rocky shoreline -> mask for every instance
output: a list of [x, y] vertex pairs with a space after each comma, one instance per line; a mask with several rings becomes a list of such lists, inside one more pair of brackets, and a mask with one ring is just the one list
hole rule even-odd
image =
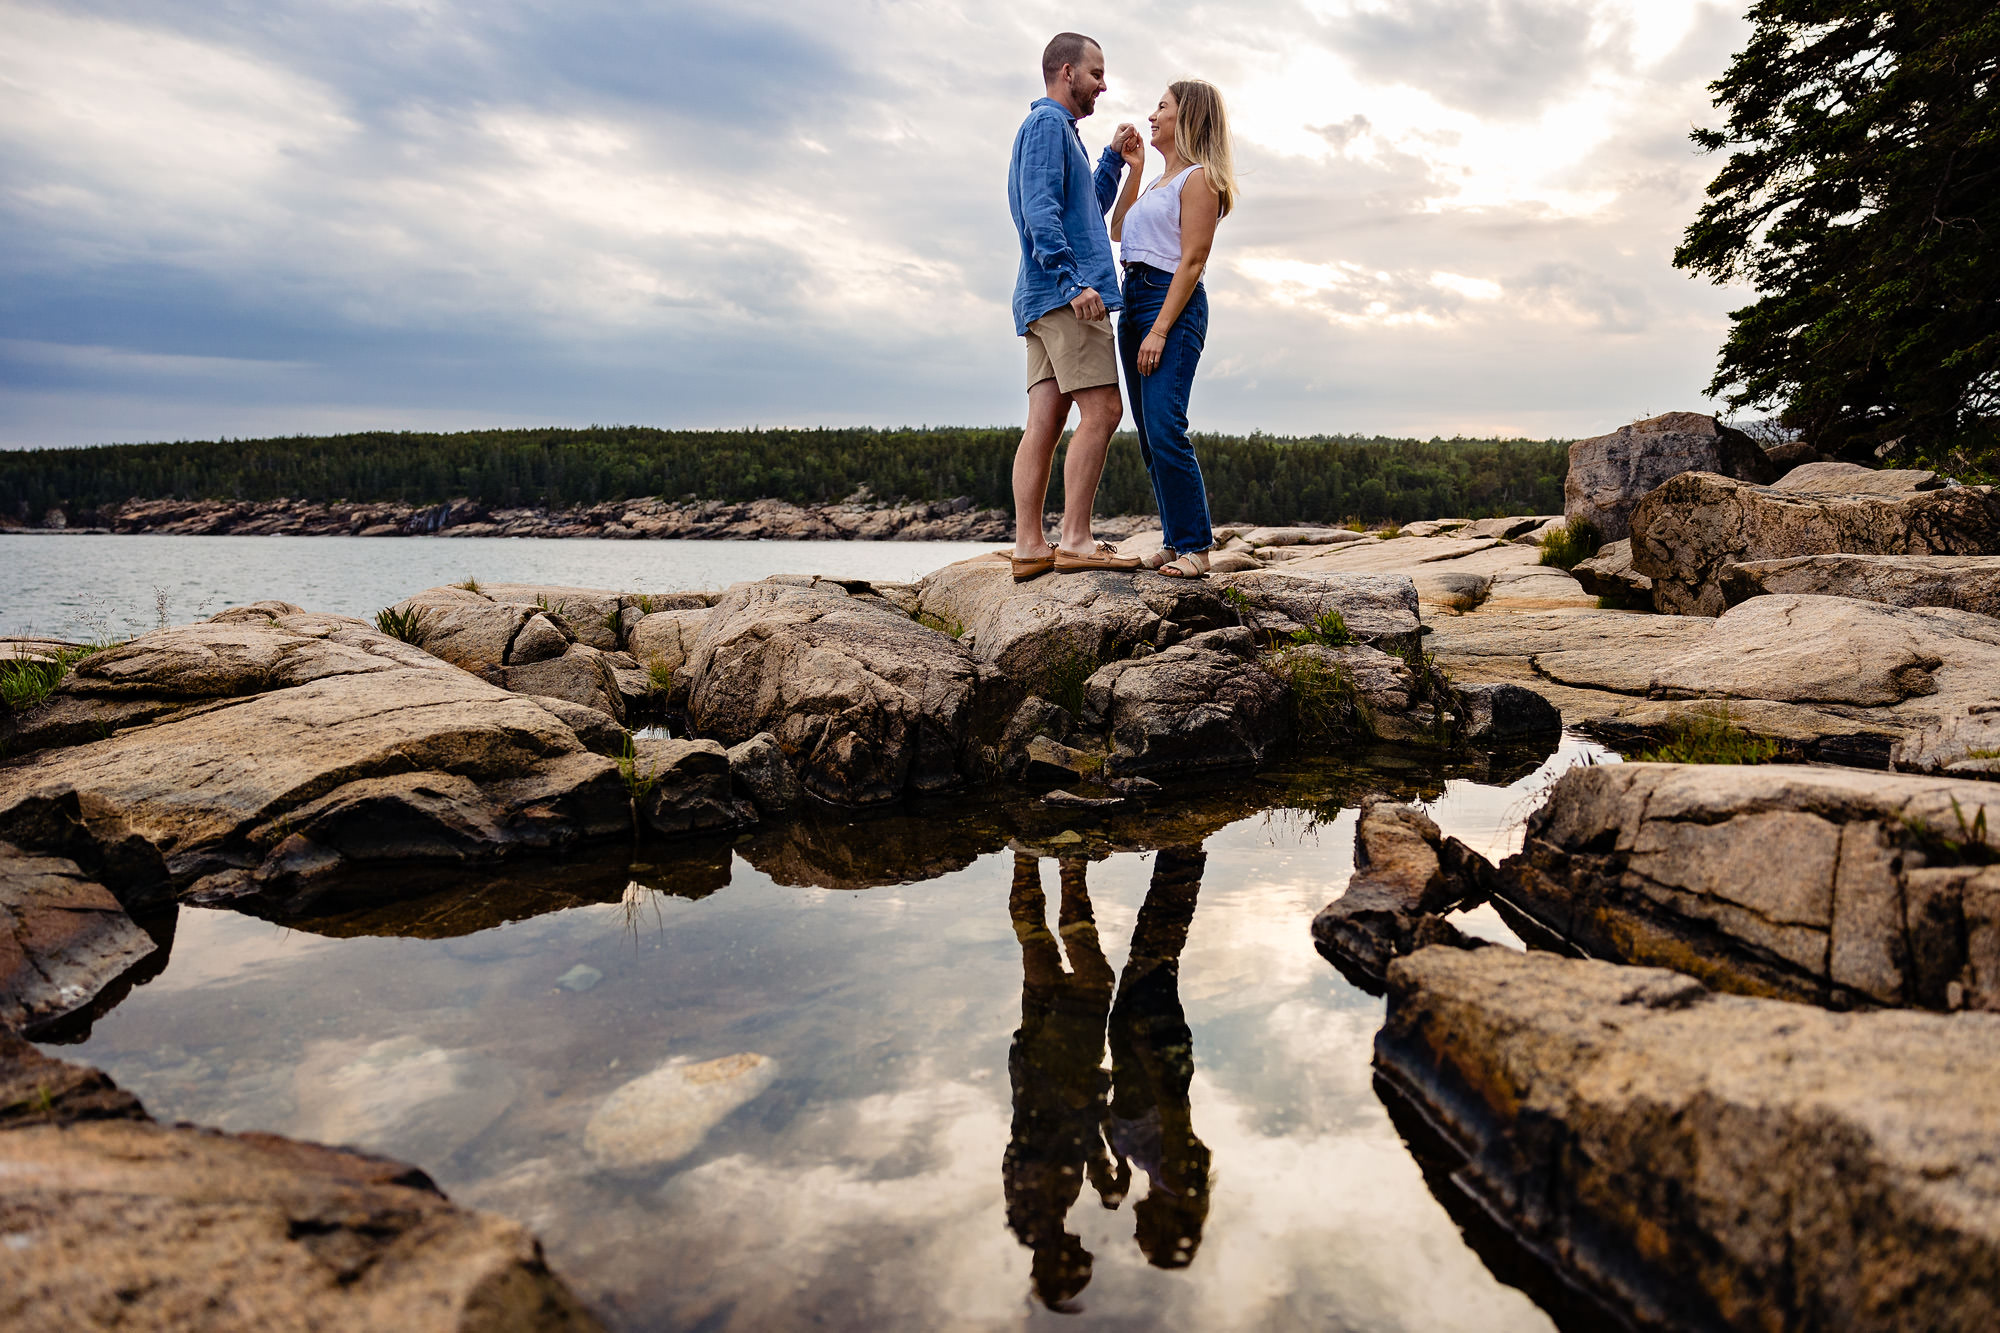
[[[1811, 462], [1787, 471], [1710, 419], [1675, 413], [1573, 447], [1571, 515], [1411, 524], [1392, 534], [1313, 528], [1229, 529], [1209, 580], [1089, 572], [1015, 583], [1002, 555], [960, 561], [911, 584], [785, 576], [697, 592], [473, 584], [421, 590], [367, 622], [265, 601], [65, 661], [62, 644], [6, 645], [62, 677], [45, 698], [0, 716], [0, 1028], [32, 1036], [77, 1016], [155, 954], [141, 921], [159, 903], [201, 903], [348, 931], [396, 900], [637, 838], [678, 873], [707, 876], [730, 839], [777, 867], [874, 883], [854, 852], [818, 846], [817, 819], [1005, 789], [1074, 839], [1153, 845], [1202, 801], [1206, 776], [1367, 747], [1518, 772], [1551, 753], [1564, 726], [1631, 748], [1722, 737], [1736, 761], [1581, 766], [1553, 783], [1516, 853], [1496, 864], [1441, 834], [1404, 791], [1362, 802], [1353, 879], [1312, 924], [1313, 941], [1342, 975], [1388, 1001], [1375, 1058], [1380, 1086], [1440, 1191], [1501, 1224], [1514, 1247], [1609, 1318], [1643, 1328], [1989, 1328], [2000, 1313], [2000, 1066], [2000, 840], [1986, 814], [2000, 764], [2000, 623], [1980, 609], [2000, 571], [2000, 503], [1989, 489]], [[0, 1052], [8, 1086], [80, 1089], [18, 1098], [0, 1122], [0, 1175], [48, 1156], [48, 1118], [71, 1125], [46, 1185], [0, 1186], [0, 1202], [52, 1237], [62, 1180], [167, 1135], [92, 1071], [52, 1070], [17, 1040]], [[590, 1327], [519, 1229], [438, 1202], [398, 1205], [474, 1266], [416, 1257], [460, 1327], [477, 1301], [499, 1300], [516, 1327]], [[215, 1139], [214, 1152], [278, 1154], [270, 1188], [297, 1212], [329, 1173], [353, 1189], [422, 1189], [427, 1181], [309, 1145]], [[321, 1271], [310, 1224], [241, 1241], [274, 1273]], [[1625, 533], [1572, 574], [1541, 559], [1582, 518]], [[31, 1323], [97, 1290], [50, 1280], [0, 1306]], [[377, 1326], [368, 1286], [304, 1285], [348, 1326]], [[214, 1201], [180, 1175], [120, 1175], [128, 1199]], [[1461, 928], [1465, 911], [1491, 906], [1530, 950], [1480, 944]], [[141, 1267], [166, 1242], [134, 1222], [112, 1244]], [[228, 1269], [217, 1290], [254, 1292], [263, 1278]], [[940, 843], [919, 854], [947, 862], [979, 851]]]
[[[802, 505], [775, 499], [735, 502], [646, 498], [565, 509], [488, 506], [465, 498], [434, 505], [324, 503], [292, 499], [262, 501], [140, 500], [72, 514], [53, 509], [40, 529], [0, 523], [0, 532], [47, 532], [100, 534], [588, 538], [612, 540], [820, 540], [989, 541], [1012, 539], [1012, 516], [1007, 511], [975, 508], [969, 498], [927, 503], [882, 502], [863, 493], [838, 503]], [[1147, 524], [1148, 519], [1106, 519], [1103, 531], [1122, 536]]]

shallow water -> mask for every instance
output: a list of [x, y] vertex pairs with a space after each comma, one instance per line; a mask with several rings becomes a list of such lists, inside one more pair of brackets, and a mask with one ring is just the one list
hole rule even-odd
[[185, 623], [237, 604], [276, 598], [318, 611], [366, 617], [424, 588], [476, 578], [485, 582], [530, 582], [648, 592], [713, 589], [778, 573], [815, 573], [831, 577], [911, 581], [941, 566], [996, 548], [994, 543], [924, 542], [666, 541], [230, 536], [78, 535], [0, 535], [0, 634], [38, 633], [79, 639], [124, 637], [156, 626], [162, 594], [169, 623]]
[[[724, 843], [672, 844], [516, 872], [412, 902], [288, 928], [228, 912], [181, 908], [164, 971], [130, 992], [80, 1043], [47, 1048], [104, 1067], [157, 1117], [345, 1142], [422, 1164], [456, 1200], [515, 1216], [538, 1231], [556, 1268], [619, 1329], [1012, 1328], [1057, 1320], [1088, 1328], [1440, 1330], [1546, 1330], [1550, 1317], [1488, 1270], [1431, 1190], [1370, 1085], [1370, 1055], [1383, 1004], [1349, 985], [1313, 951], [1307, 925], [1350, 874], [1355, 805], [1370, 790], [1423, 800], [1446, 831], [1499, 855], [1556, 772], [1600, 752], [1573, 738], [1527, 776], [1328, 762], [1199, 785], [1144, 814], [1081, 820], [1011, 795], [848, 822], [800, 823]], [[633, 1104], [618, 1158], [589, 1125], [617, 1088], [671, 1065]], [[1461, 925], [1506, 941], [1497, 918], [1475, 911]]]

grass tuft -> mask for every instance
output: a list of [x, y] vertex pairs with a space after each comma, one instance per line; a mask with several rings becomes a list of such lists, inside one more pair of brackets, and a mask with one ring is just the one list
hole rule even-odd
[[475, 577], [468, 576], [466, 580], [452, 586], [475, 593], [481, 592], [480, 586]]
[[1596, 555], [1602, 544], [1602, 539], [1594, 525], [1581, 518], [1572, 518], [1563, 526], [1550, 531], [1542, 538], [1539, 564], [1569, 570], [1579, 563]]
[[642, 801], [651, 794], [660, 783], [662, 774], [657, 769], [642, 769], [632, 737], [628, 734], [624, 739], [616, 762], [621, 780], [634, 802]]
[[1930, 861], [1960, 864], [1990, 865], [2000, 860], [2000, 854], [1990, 844], [1986, 807], [1982, 804], [1970, 821], [1958, 799], [1954, 796], [1951, 801], [1959, 836], [1954, 839], [1920, 819], [1905, 817], [1900, 821]]
[[115, 645], [108, 641], [58, 649], [45, 658], [16, 658], [0, 660], [0, 703], [8, 711], [23, 711], [41, 704], [52, 694], [76, 663], [95, 652]]
[[1781, 747], [1777, 741], [1753, 736], [1732, 722], [1726, 704], [1718, 707], [1693, 709], [1676, 719], [1668, 729], [1666, 739], [1660, 744], [1635, 756], [1638, 761], [1689, 764], [1760, 764], [1770, 762], [1778, 756]]
[[646, 666], [652, 688], [658, 694], [670, 694], [673, 688], [674, 672], [670, 664], [663, 658], [657, 655], [647, 659]]
[[637, 594], [634, 599], [634, 605], [641, 611], [642, 615], [649, 615], [655, 612], [655, 601], [651, 594]]
[[1398, 538], [1402, 535], [1400, 522], [1391, 521], [1377, 531], [1381, 540], [1390, 540]]
[[1301, 741], [1327, 741], [1351, 735], [1355, 731], [1360, 707], [1353, 676], [1344, 666], [1327, 663], [1312, 653], [1286, 653], [1273, 656], [1270, 670], [1288, 686], [1295, 736]]
[[1075, 716], [1082, 713], [1086, 684], [1100, 666], [1094, 655], [1077, 647], [1071, 647], [1045, 669], [1033, 692]]
[[390, 607], [378, 611], [374, 618], [375, 625], [381, 633], [414, 646], [420, 646], [429, 629], [430, 618], [426, 612], [420, 608], [401, 609]]

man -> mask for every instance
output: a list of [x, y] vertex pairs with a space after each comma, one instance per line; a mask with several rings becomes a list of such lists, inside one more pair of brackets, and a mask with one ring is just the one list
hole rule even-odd
[[[1090, 518], [1110, 438], [1122, 416], [1115, 347], [1108, 312], [1121, 306], [1105, 215], [1116, 198], [1124, 161], [1117, 146], [1137, 130], [1122, 125], [1093, 172], [1076, 129], [1106, 87], [1103, 51], [1093, 39], [1065, 31], [1050, 41], [1042, 56], [1046, 96], [1035, 101], [1014, 142], [1009, 181], [1009, 204], [1022, 249], [1013, 306], [1017, 331], [1027, 342], [1029, 411], [1013, 472], [1017, 525], [1012, 571], [1017, 582], [1055, 571], [1137, 569], [1139, 561], [1117, 557], [1094, 538]], [[1074, 403], [1080, 417], [1064, 463], [1065, 509], [1056, 545], [1051, 549], [1044, 529], [1043, 510], [1054, 451]]]

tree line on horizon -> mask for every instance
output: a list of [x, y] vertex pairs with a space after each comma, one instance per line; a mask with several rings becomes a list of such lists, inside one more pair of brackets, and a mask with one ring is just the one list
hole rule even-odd
[[[640, 426], [423, 433], [400, 432], [0, 451], [0, 511], [34, 524], [56, 507], [72, 518], [133, 499], [432, 504], [466, 497], [494, 507], [566, 508], [647, 497], [733, 501], [775, 498], [802, 504], [838, 502], [864, 489], [883, 500], [940, 501], [968, 496], [978, 507], [1012, 509], [1011, 474], [1018, 429], [972, 428], [673, 431]], [[1434, 439], [1340, 436], [1284, 436], [1196, 434], [1216, 521], [1295, 522], [1389, 521], [1562, 512], [1567, 441]], [[1096, 503], [1100, 514], [1153, 513], [1156, 504], [1133, 434], [1115, 439]], [[1050, 508], [1061, 504], [1060, 466], [1051, 482]]]

